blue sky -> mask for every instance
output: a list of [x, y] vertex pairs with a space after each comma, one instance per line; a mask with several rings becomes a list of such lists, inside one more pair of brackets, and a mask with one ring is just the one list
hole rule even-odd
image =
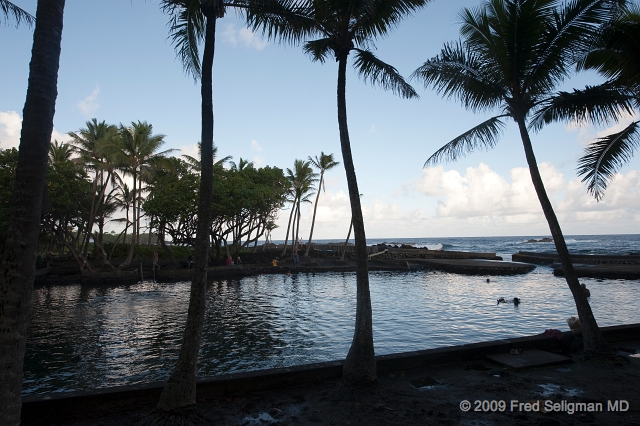
[[[546, 235], [550, 234], [530, 182], [522, 147], [515, 125], [511, 122], [494, 150], [474, 153], [456, 162], [423, 170], [423, 162], [442, 145], [489, 116], [466, 112], [456, 101], [443, 99], [413, 81], [421, 99], [407, 101], [361, 81], [351, 70], [347, 77], [347, 102], [350, 136], [369, 238], [518, 235]], [[195, 155], [195, 143], [200, 140], [200, 88], [183, 70], [168, 39], [167, 16], [160, 11], [157, 0], [67, 0], [53, 139], [64, 140], [67, 132], [82, 128], [92, 117], [116, 124], [144, 120], [154, 125], [154, 132], [166, 135], [164, 148], [174, 148]], [[291, 167], [294, 160], [331, 152], [341, 162], [336, 109], [337, 63], [312, 63], [299, 47], [267, 42], [247, 29], [233, 11], [218, 22], [214, 77], [215, 141], [220, 155], [253, 160], [257, 166]], [[574, 171], [586, 143], [608, 129], [557, 124], [532, 136], [537, 158], [565, 234], [640, 233], [640, 164], [637, 157], [622, 169], [600, 204], [589, 196]], [[438, 53], [444, 42], [458, 39], [458, 14], [462, 7], [476, 7], [478, 0], [434, 1], [376, 43], [376, 55], [397, 68], [407, 78], [420, 64]], [[17, 146], [27, 83], [32, 33], [27, 27], [0, 26], [0, 80], [0, 147]], [[345, 238], [350, 218], [345, 175], [342, 166], [327, 172], [327, 191], [321, 195], [315, 234], [316, 238]], [[564, 89], [600, 82], [595, 74], [582, 74], [565, 83]], [[274, 238], [284, 238], [288, 212], [282, 212]], [[302, 235], [309, 230], [311, 205], [302, 210]], [[36, 0], [14, 0], [17, 5], [35, 14]]]

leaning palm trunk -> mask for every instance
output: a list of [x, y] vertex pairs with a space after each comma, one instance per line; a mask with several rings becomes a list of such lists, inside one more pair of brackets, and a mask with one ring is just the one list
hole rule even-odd
[[209, 7], [205, 13], [206, 19], [205, 39], [202, 66], [201, 92], [202, 100], [201, 178], [198, 209], [198, 221], [196, 239], [194, 250], [194, 264], [195, 270], [191, 288], [188, 313], [177, 363], [161, 394], [158, 409], [165, 412], [196, 405], [196, 376], [198, 355], [205, 318], [206, 300], [207, 268], [211, 222], [211, 209], [213, 185], [213, 130], [214, 122], [212, 92], [212, 70], [214, 57], [216, 16]]
[[296, 204], [295, 203], [295, 199], [292, 205], [292, 208], [289, 219], [284, 246], [283, 250], [280, 257], [284, 257], [286, 254], [286, 250], [289, 236], [289, 232], [290, 230], [294, 212]]
[[[134, 170], [133, 177], [132, 205], [132, 228], [131, 241], [127, 258], [118, 268], [120, 270], [129, 266], [132, 262], [136, 243], [136, 199], [137, 195], [136, 186], [136, 182], [137, 176]], [[125, 234], [125, 243], [126, 241], [126, 233]], [[124, 231], [126, 232], [126, 227]]]
[[558, 221], [543, 184], [524, 119], [516, 119], [520, 132], [533, 184], [542, 207], [546, 219], [548, 223], [563, 270], [566, 281], [573, 296], [579, 316], [584, 342], [585, 356], [588, 357], [595, 353], [612, 353], [598, 326], [590, 306], [577, 278], [573, 267], [568, 249]]
[[350, 145], [347, 123], [346, 100], [346, 80], [347, 52], [339, 57], [338, 83], [337, 94], [339, 128], [341, 147], [347, 180], [352, 214], [352, 219], [355, 236], [355, 252], [357, 283], [357, 299], [355, 329], [352, 343], [343, 367], [343, 378], [347, 384], [356, 384], [377, 383], [377, 377], [372, 328], [372, 315], [367, 260], [366, 237], [355, 170]]
[[305, 252], [303, 256], [308, 258], [311, 245], [314, 228], [318, 204], [320, 193], [321, 187], [322, 189], [324, 171], [322, 171], [320, 177], [319, 185], [318, 186], [318, 190], [315, 202], [310, 233], [309, 238]]
[[348, 232], [348, 234], [343, 247], [340, 260], [343, 261], [345, 260], [346, 251], [353, 227], [353, 220], [351, 220]]
[[11, 206], [10, 221], [0, 267], [0, 424], [7, 426], [20, 425], [21, 395], [23, 376], [23, 366], [35, 270], [35, 264], [47, 162], [57, 95], [57, 81], [65, 0], [39, 0], [38, 2], [26, 100], [24, 109], [19, 154]]

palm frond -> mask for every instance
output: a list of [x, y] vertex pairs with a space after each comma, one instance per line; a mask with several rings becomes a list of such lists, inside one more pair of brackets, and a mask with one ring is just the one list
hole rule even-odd
[[444, 97], [454, 97], [459, 99], [465, 107], [475, 111], [485, 110], [499, 106], [507, 92], [506, 88], [501, 85], [499, 80], [495, 81], [482, 71], [492, 66], [484, 61], [461, 42], [445, 44], [439, 55], [427, 61], [412, 74], [411, 78], [415, 78], [423, 81], [425, 87], [433, 86], [436, 91]]
[[[7, 0], [0, 0], [0, 18], [3, 14], [6, 21], [5, 25], [7, 24], [10, 17], [14, 19], [17, 27], [24, 22], [27, 26], [31, 27], [35, 22], [35, 17], [11, 2]], [[1, 18], [0, 22], [2, 22]]]
[[494, 147], [497, 142], [497, 138], [501, 133], [505, 125], [500, 119], [508, 115], [501, 115], [493, 117], [478, 125], [457, 137], [445, 145], [437, 151], [425, 162], [424, 167], [436, 164], [443, 161], [455, 161], [459, 158], [480, 148], [490, 149]]
[[332, 47], [332, 41], [328, 38], [324, 38], [320, 39], [306, 42], [303, 47], [303, 51], [310, 56], [313, 61], [317, 61], [323, 63], [331, 56], [333, 52]]
[[248, 2], [248, 6], [244, 9], [247, 25], [253, 30], [262, 29], [262, 34], [270, 39], [278, 39], [282, 42], [287, 42], [296, 44], [313, 34], [323, 33], [319, 30], [318, 22], [313, 19], [313, 6], [307, 2], [292, 0], [254, 0]]
[[356, 49], [356, 57], [354, 62], [354, 66], [363, 79], [379, 86], [386, 90], [390, 90], [395, 94], [405, 98], [418, 98], [419, 96], [412, 86], [406, 82], [404, 78], [399, 73], [396, 68], [382, 61], [371, 52], [366, 50]]
[[198, 79], [201, 74], [201, 66], [198, 45], [203, 40], [206, 24], [206, 19], [200, 8], [200, 0], [162, 0], [161, 5], [161, 9], [166, 13], [170, 15], [169, 25], [169, 36], [176, 51], [176, 55], [182, 63], [183, 68], [186, 73], [192, 75], [194, 79]]
[[[361, 40], [374, 39], [385, 34], [405, 18], [411, 15], [427, 5], [431, 0], [363, 0], [365, 1], [350, 2], [353, 9], [354, 23], [351, 30], [357, 40]], [[339, 0], [335, 3], [350, 3]], [[329, 4], [333, 0], [327, 0]]]
[[616, 6], [616, 1], [602, 0], [572, 0], [565, 3], [560, 10], [553, 10], [553, 15], [546, 27], [536, 50], [537, 59], [528, 74], [526, 84], [533, 93], [549, 91], [570, 72], [569, 65], [577, 61], [580, 54], [586, 50], [592, 37], [596, 34], [598, 27], [612, 17], [612, 12]]
[[585, 150], [585, 154], [579, 159], [577, 172], [579, 176], [584, 176], [582, 181], [587, 183], [587, 190], [591, 194], [599, 201], [601, 200], [607, 187], [607, 184], [612, 178], [620, 167], [627, 163], [633, 155], [635, 150], [640, 144], [638, 121], [635, 121], [622, 131], [599, 139], [589, 145]]
[[545, 125], [552, 122], [567, 121], [605, 123], [616, 122], [623, 113], [632, 114], [633, 96], [627, 90], [608, 83], [596, 86], [588, 86], [584, 89], [571, 92], [558, 92], [537, 106], [529, 125], [530, 129], [539, 130]]

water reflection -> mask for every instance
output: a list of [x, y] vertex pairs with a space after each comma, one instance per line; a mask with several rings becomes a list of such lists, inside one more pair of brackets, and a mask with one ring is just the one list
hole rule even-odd
[[[163, 284], [141, 283], [128, 286], [86, 286], [74, 285], [37, 288], [33, 296], [33, 309], [25, 360], [24, 394], [78, 390], [167, 379], [177, 357], [188, 304], [189, 283]], [[345, 357], [350, 344], [354, 326], [356, 286], [354, 273], [330, 273], [257, 276], [210, 283], [207, 290], [207, 314], [199, 364], [199, 375], [209, 375], [338, 359]], [[399, 273], [375, 272], [370, 275], [375, 346], [377, 355], [540, 333], [548, 328], [568, 329], [564, 318], [577, 314], [564, 279], [552, 276], [550, 268], [539, 267], [530, 274], [510, 277], [485, 277], [426, 272]], [[640, 306], [639, 281], [595, 280], [583, 279], [592, 292], [591, 303], [600, 326], [638, 322], [637, 311]], [[523, 299], [521, 305], [495, 303], [499, 297]]]

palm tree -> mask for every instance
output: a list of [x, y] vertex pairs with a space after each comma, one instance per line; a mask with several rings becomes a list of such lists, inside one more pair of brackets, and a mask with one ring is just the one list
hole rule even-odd
[[74, 151], [71, 145], [65, 142], [60, 143], [55, 139], [54, 142], [50, 145], [49, 154], [49, 160], [53, 163], [61, 163], [71, 159], [73, 155]]
[[[170, 36], [185, 70], [201, 83], [201, 113], [202, 123], [200, 173], [201, 173], [198, 207], [198, 221], [194, 251], [194, 275], [191, 288], [188, 313], [177, 363], [162, 392], [157, 408], [161, 413], [165, 413], [196, 405], [196, 368], [205, 316], [208, 253], [210, 244], [211, 212], [213, 185], [213, 130], [214, 122], [212, 84], [212, 72], [215, 48], [215, 37], [216, 19], [225, 16], [226, 7], [221, 0], [162, 0], [161, 5], [164, 11], [170, 14]], [[200, 60], [198, 43], [204, 40], [204, 48], [202, 62]]]
[[326, 170], [329, 170], [339, 165], [339, 162], [334, 161], [333, 154], [326, 155], [322, 151], [320, 157], [316, 156], [315, 158], [308, 157], [311, 164], [320, 171], [320, 176], [315, 203], [309, 239], [304, 255], [306, 257], [309, 255], [315, 222], [318, 203], [321, 189], [324, 193], [325, 188], [324, 185], [324, 174]]
[[75, 132], [68, 132], [75, 150], [79, 155], [78, 161], [83, 164], [86, 169], [95, 173], [91, 205], [87, 222], [86, 233], [80, 251], [85, 260], [88, 252], [90, 236], [92, 236], [93, 228], [97, 212], [104, 201], [107, 187], [110, 182], [113, 186], [116, 177], [114, 173], [114, 161], [110, 156], [109, 148], [114, 144], [117, 137], [117, 126], [108, 124], [104, 121], [99, 122], [94, 118], [86, 123], [86, 127]]
[[296, 247], [298, 243], [301, 202], [310, 202], [308, 197], [312, 195], [312, 185], [317, 181], [316, 174], [310, 166], [310, 161], [306, 161], [295, 159], [293, 169], [286, 168], [286, 177], [290, 184], [292, 199], [292, 211], [290, 215], [286, 238], [283, 251], [281, 256], [285, 256], [286, 252], [289, 230], [292, 222], [293, 224], [293, 229], [291, 233], [292, 239], [292, 248]]
[[[6, 0], [0, 0], [0, 17], [4, 15], [5, 20], [12, 16], [16, 23], [16, 27], [23, 22], [30, 27], [35, 22], [35, 18], [30, 14], [24, 10], [12, 3]], [[0, 23], [2, 23], [1, 19]]]
[[11, 206], [9, 223], [0, 264], [0, 365], [0, 425], [15, 426], [20, 425], [23, 366], [34, 278], [37, 246], [40, 229], [42, 198], [45, 186], [46, 165], [50, 145], [57, 92], [57, 83], [63, 23], [64, 0], [38, 0], [27, 92], [23, 116], [19, 154]]
[[154, 135], [152, 125], [145, 122], [131, 122], [131, 127], [126, 127], [121, 124], [119, 130], [119, 140], [110, 146], [110, 152], [121, 169], [133, 177], [132, 194], [133, 201], [132, 206], [132, 221], [133, 227], [131, 244], [128, 256], [124, 263], [119, 266], [120, 269], [127, 267], [132, 262], [134, 250], [139, 232], [137, 228], [137, 207], [140, 202], [141, 180], [139, 176], [151, 167], [157, 167], [167, 162], [165, 155], [175, 150], [171, 149], [157, 152], [164, 143], [164, 135]]
[[337, 101], [340, 142], [347, 180], [355, 235], [357, 279], [357, 302], [356, 321], [353, 341], [344, 364], [343, 378], [348, 385], [357, 385], [377, 382], [376, 366], [373, 342], [371, 307], [367, 261], [366, 237], [357, 181], [351, 150], [347, 121], [346, 98], [346, 74], [348, 58], [352, 51], [355, 55], [354, 67], [360, 75], [367, 80], [406, 98], [418, 98], [417, 93], [402, 77], [395, 68], [377, 58], [369, 49], [375, 39], [386, 34], [404, 18], [426, 5], [430, 0], [307, 0], [299, 7], [287, 6], [288, 15], [296, 18], [285, 19], [257, 10], [248, 16], [248, 20], [255, 29], [261, 27], [269, 37], [279, 37], [287, 41], [298, 42], [314, 37], [319, 39], [305, 42], [303, 48], [313, 61], [323, 62], [333, 57], [338, 63]]
[[596, 25], [605, 21], [611, 11], [611, 2], [595, 0], [576, 0], [561, 6], [557, 0], [486, 0], [478, 9], [464, 9], [461, 15], [463, 41], [453, 44], [446, 44], [439, 55], [426, 62], [413, 74], [427, 86], [432, 86], [445, 97], [457, 97], [466, 108], [476, 111], [498, 109], [501, 113], [460, 135], [434, 153], [426, 162], [425, 166], [434, 164], [444, 159], [453, 160], [480, 147], [490, 148], [494, 146], [504, 125], [503, 119], [509, 117], [518, 125], [533, 183], [554, 240], [568, 286], [573, 294], [584, 336], [585, 355], [610, 350], [598, 327], [590, 306], [578, 282], [560, 226], [544, 186], [535, 157], [527, 125], [533, 115], [554, 95], [552, 91], [569, 73], [573, 52], [583, 47]]

